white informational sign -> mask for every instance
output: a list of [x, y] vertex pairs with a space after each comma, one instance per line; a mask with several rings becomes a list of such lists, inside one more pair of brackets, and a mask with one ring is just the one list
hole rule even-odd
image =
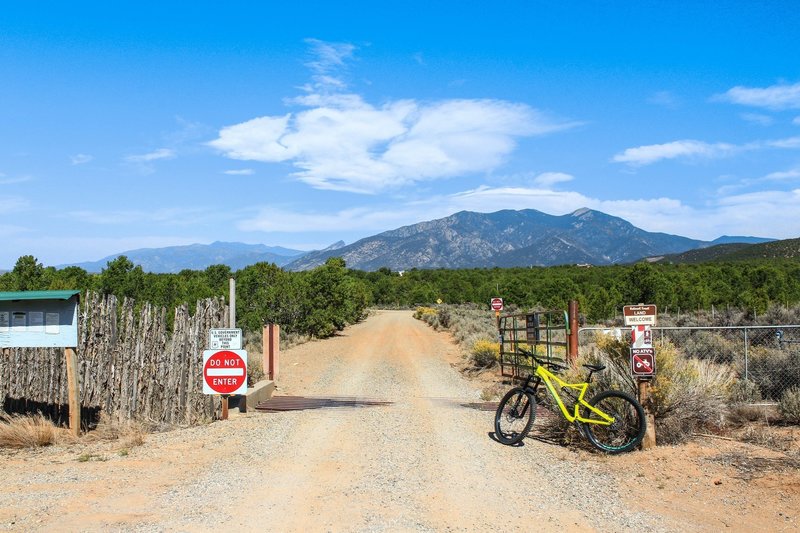
[[45, 333], [51, 335], [58, 335], [60, 332], [60, 314], [48, 312], [45, 317]]
[[652, 326], [656, 325], [656, 316], [657, 310], [655, 305], [643, 305], [627, 305], [623, 307], [624, 324], [627, 326], [648, 325]]
[[39, 333], [44, 332], [44, 312], [40, 311], [32, 311], [28, 313], [29, 328], [29, 332], [35, 333]]
[[212, 350], [242, 350], [242, 330], [237, 328], [216, 328], [209, 330], [209, 341], [208, 348]]

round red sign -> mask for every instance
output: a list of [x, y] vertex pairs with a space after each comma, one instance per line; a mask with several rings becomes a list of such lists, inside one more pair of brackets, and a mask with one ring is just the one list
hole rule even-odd
[[203, 374], [205, 382], [210, 389], [219, 394], [231, 394], [246, 384], [247, 377], [246, 372], [246, 362], [240, 355], [233, 351], [227, 350], [222, 350], [214, 353], [207, 359], [204, 365]]
[[491, 303], [491, 308], [496, 311], [500, 311], [503, 310], [503, 299], [501, 298], [492, 298]]

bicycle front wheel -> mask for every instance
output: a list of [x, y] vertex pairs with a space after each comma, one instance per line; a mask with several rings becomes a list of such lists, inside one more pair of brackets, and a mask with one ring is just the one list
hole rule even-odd
[[536, 405], [534, 396], [521, 387], [515, 387], [504, 396], [497, 409], [495, 416], [495, 434], [499, 442], [508, 445], [516, 444], [525, 438], [533, 424], [535, 417]]
[[[614, 419], [610, 425], [591, 423], [583, 423], [583, 428], [587, 438], [597, 448], [607, 453], [614, 454], [630, 451], [640, 443], [645, 433], [646, 427], [645, 413], [640, 403], [630, 396], [620, 391], [606, 391], [600, 393], [591, 399], [588, 403]], [[584, 417], [590, 420], [601, 420], [600, 416], [589, 410], [584, 409], [585, 413]]]

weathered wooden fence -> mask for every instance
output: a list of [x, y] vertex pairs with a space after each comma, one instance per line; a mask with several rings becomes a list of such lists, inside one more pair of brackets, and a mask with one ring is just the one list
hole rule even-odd
[[[202, 353], [206, 346], [209, 328], [229, 327], [228, 309], [222, 299], [200, 300], [192, 317], [185, 305], [175, 309], [173, 332], [167, 332], [166, 309], [145, 304], [137, 311], [135, 303], [127, 298], [120, 303], [115, 297], [90, 293], [81, 302], [79, 325], [79, 345], [77, 349], [81, 404], [89, 412], [104, 412], [114, 420], [138, 419], [161, 423], [192, 424], [213, 419], [218, 411], [220, 398], [202, 394]], [[63, 349], [12, 348], [0, 354], [0, 398], [4, 398], [4, 408], [10, 405], [65, 406], [68, 402], [66, 367]]]

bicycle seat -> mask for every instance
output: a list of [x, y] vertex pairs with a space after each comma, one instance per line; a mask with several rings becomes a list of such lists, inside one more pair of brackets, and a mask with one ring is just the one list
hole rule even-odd
[[584, 364], [583, 366], [592, 371], [593, 372], [598, 372], [604, 370], [606, 367], [603, 365], [596, 365]]

